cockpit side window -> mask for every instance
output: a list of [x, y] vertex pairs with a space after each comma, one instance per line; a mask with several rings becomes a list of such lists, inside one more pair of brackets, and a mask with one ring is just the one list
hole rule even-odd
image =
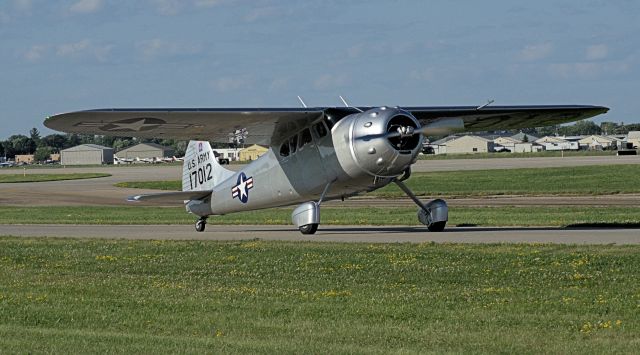
[[285, 157], [289, 156], [290, 153], [289, 144], [288, 140], [281, 145], [280, 150], [280, 156]]
[[327, 135], [327, 129], [324, 123], [323, 122], [319, 122], [314, 125], [314, 129], [319, 138], [323, 137]]
[[290, 145], [290, 149], [292, 154], [296, 152], [298, 139], [297, 140], [298, 136], [297, 135], [293, 135], [295, 136], [291, 137], [289, 141]]
[[299, 146], [299, 147], [303, 147], [303, 146], [312, 142], [312, 137], [309, 129], [307, 128], [306, 128], [300, 133]]

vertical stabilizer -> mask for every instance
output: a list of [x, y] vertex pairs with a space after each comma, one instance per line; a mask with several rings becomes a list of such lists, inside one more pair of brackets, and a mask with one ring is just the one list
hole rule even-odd
[[211, 190], [219, 183], [233, 175], [234, 172], [223, 168], [218, 162], [208, 141], [190, 141], [186, 152], [183, 164], [182, 191], [188, 191]]

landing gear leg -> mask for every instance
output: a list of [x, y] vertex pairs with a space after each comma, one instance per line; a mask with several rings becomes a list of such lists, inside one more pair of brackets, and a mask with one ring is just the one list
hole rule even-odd
[[200, 217], [196, 223], [195, 226], [196, 231], [199, 232], [203, 232], [205, 229], [207, 219], [206, 215], [205, 217]]
[[293, 224], [297, 226], [302, 234], [308, 235], [315, 234], [318, 228], [320, 220], [320, 205], [325, 197], [333, 181], [326, 185], [324, 190], [318, 202], [312, 201], [304, 203], [299, 206], [293, 211], [292, 216]]
[[432, 232], [439, 232], [443, 231], [448, 220], [448, 207], [445, 201], [441, 199], [438, 199], [431, 201], [425, 205], [414, 194], [401, 180], [394, 180], [395, 183], [420, 207], [418, 211], [418, 219], [422, 224], [426, 225], [428, 230]]

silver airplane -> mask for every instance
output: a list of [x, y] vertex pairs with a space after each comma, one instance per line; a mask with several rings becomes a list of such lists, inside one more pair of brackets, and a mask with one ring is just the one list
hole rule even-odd
[[[298, 204], [292, 214], [293, 224], [304, 234], [315, 234], [320, 222], [320, 208], [322, 201], [343, 199], [395, 183], [418, 205], [418, 219], [431, 232], [443, 231], [448, 220], [448, 208], [445, 201], [438, 199], [424, 203], [403, 183], [411, 175], [411, 165], [416, 162], [425, 136], [475, 131], [502, 130], [553, 125], [593, 117], [607, 112], [609, 108], [598, 106], [482, 106], [478, 107], [332, 107], [268, 109], [250, 108], [216, 109], [104, 109], [72, 112], [48, 117], [43, 124], [49, 128], [70, 133], [149, 138], [200, 139], [190, 141], [184, 159], [181, 192], [175, 192], [132, 196], [129, 201], [156, 201], [184, 203], [187, 211], [199, 217], [195, 225], [197, 232], [204, 231], [208, 216]], [[228, 142], [229, 132], [246, 132], [245, 143], [268, 145], [268, 152], [235, 173], [219, 165], [208, 141]]]

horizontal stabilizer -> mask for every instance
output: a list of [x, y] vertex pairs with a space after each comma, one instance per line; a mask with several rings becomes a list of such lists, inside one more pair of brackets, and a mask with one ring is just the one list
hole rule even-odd
[[129, 196], [126, 201], [133, 202], [138, 202], [151, 201], [156, 202], [177, 203], [181, 203], [186, 200], [201, 200], [210, 196], [212, 192], [211, 190], [207, 190], [203, 191], [187, 191], [173, 192], [153, 194], [149, 194]]

